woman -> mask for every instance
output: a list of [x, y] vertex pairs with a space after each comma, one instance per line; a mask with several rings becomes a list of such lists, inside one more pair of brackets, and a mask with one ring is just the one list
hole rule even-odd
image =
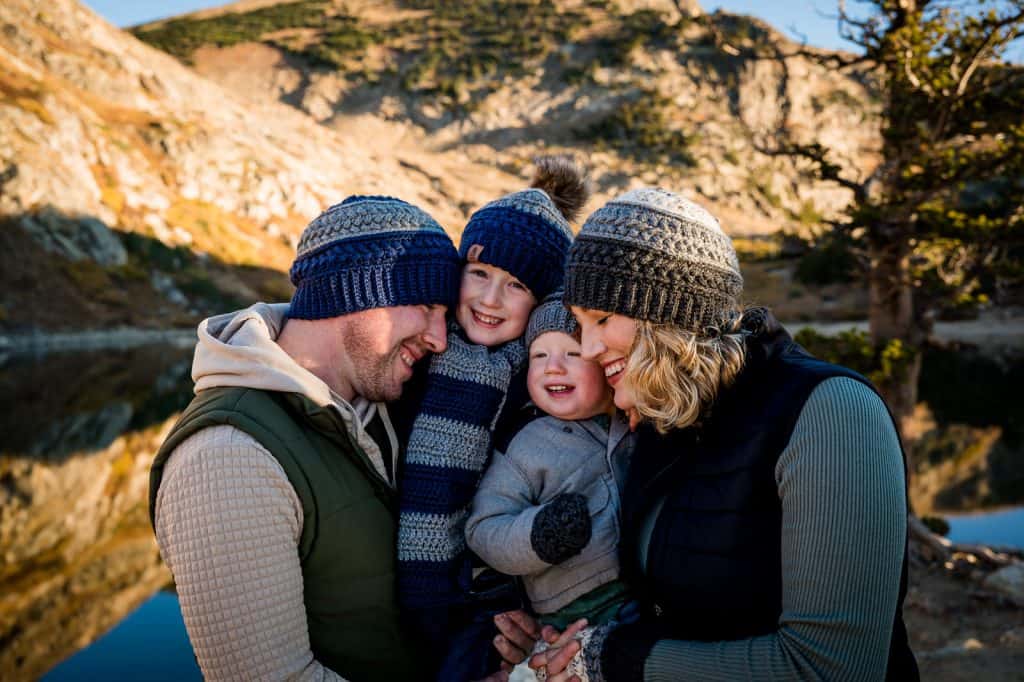
[[580, 323], [584, 356], [601, 362], [617, 404], [641, 424], [623, 502], [622, 568], [642, 605], [639, 620], [584, 631], [580, 653], [565, 670], [566, 658], [581, 645], [556, 646], [532, 658], [531, 667], [545, 667], [550, 681], [584, 678], [613, 681], [704, 679], [917, 679], [917, 668], [908, 645], [901, 613], [906, 584], [906, 502], [904, 460], [894, 423], [876, 390], [857, 373], [807, 356], [765, 309], [741, 309], [742, 280], [735, 251], [715, 218], [695, 203], [661, 189], [638, 189], [617, 198], [590, 216], [569, 252], [565, 299]]

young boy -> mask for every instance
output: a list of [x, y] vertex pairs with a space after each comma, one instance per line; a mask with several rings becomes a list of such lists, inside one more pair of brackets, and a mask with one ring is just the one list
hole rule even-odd
[[533, 312], [526, 335], [529, 345], [528, 391], [535, 407], [546, 414], [528, 422], [510, 442], [504, 454], [496, 454], [477, 491], [466, 527], [467, 544], [489, 565], [506, 574], [523, 576], [526, 592], [540, 620], [561, 630], [582, 617], [593, 627], [614, 618], [626, 602], [625, 587], [618, 579], [619, 487], [625, 471], [628, 447], [618, 447], [629, 426], [614, 414], [612, 395], [599, 364], [582, 359], [580, 343], [575, 339], [575, 321], [556, 294]]
[[[473, 599], [473, 562], [465, 546], [464, 524], [474, 492], [491, 455], [493, 437], [503, 414], [515, 414], [525, 400], [523, 373], [527, 353], [521, 338], [535, 304], [560, 284], [572, 235], [568, 222], [584, 204], [588, 194], [585, 176], [568, 157], [546, 157], [537, 160], [537, 174], [532, 187], [491, 202], [472, 215], [462, 235], [459, 252], [464, 262], [459, 301], [449, 328], [447, 351], [431, 360], [412, 427], [399, 486], [398, 597], [408, 624], [438, 662], [447, 655], [440, 679], [475, 679], [486, 675], [491, 622], [476, 618], [482, 608]], [[475, 623], [479, 626], [471, 639], [487, 638], [482, 645], [453, 644], [455, 635]], [[475, 653], [480, 659], [474, 662], [463, 660]], [[453, 648], [463, 651], [453, 657]]]

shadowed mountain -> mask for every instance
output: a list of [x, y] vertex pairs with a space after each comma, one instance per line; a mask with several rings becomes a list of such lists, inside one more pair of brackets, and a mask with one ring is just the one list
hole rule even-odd
[[172, 327], [193, 327], [203, 316], [248, 305], [256, 301], [288, 300], [293, 288], [282, 270], [250, 264], [225, 262], [207, 253], [197, 253], [185, 246], [169, 246], [154, 237], [136, 232], [110, 229], [96, 217], [67, 215], [49, 206], [34, 212], [0, 217], [0, 332], [75, 329], [108, 329], [131, 325], [156, 329]]

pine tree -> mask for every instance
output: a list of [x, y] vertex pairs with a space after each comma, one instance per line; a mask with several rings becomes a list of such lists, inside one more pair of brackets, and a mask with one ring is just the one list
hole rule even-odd
[[817, 176], [850, 188], [853, 197], [844, 221], [834, 227], [866, 256], [870, 304], [869, 321], [872, 341], [890, 363], [890, 381], [881, 388], [898, 419], [910, 415], [916, 402], [921, 347], [930, 334], [936, 316], [953, 307], [975, 304], [994, 294], [1006, 282], [1019, 281], [1024, 273], [1024, 68], [1002, 60], [1011, 43], [1024, 35], [1024, 0], [984, 0], [974, 3], [931, 0], [867, 0], [868, 11], [854, 18], [841, 0], [838, 17], [841, 35], [864, 49], [860, 56], [826, 55], [808, 50], [802, 53], [842, 69], [865, 68], [878, 79], [882, 101], [882, 161], [866, 180], [849, 178], [821, 144], [792, 144], [780, 139], [771, 153], [807, 158]]

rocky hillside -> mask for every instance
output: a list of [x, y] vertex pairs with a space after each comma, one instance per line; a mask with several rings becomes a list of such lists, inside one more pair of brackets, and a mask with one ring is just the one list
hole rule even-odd
[[[511, 0], [507, 2], [422, 0], [303, 0], [287, 3], [246, 2], [133, 29], [137, 37], [170, 52], [202, 74], [237, 92], [265, 94], [296, 107], [349, 139], [364, 139], [368, 134], [390, 146], [434, 153], [458, 152], [464, 161], [519, 171], [538, 150], [555, 147], [582, 151], [593, 165], [600, 189], [607, 194], [639, 182], [668, 184], [696, 194], [717, 208], [734, 234], [760, 234], [812, 225], [844, 206], [849, 197], [842, 190], [805, 180], [793, 163], [760, 155], [754, 148], [776, 132], [797, 141], [817, 140], [836, 150], [838, 160], [862, 172], [873, 165], [878, 130], [872, 124], [877, 106], [864, 74], [840, 75], [796, 54], [799, 47], [756, 18], [720, 13], [704, 16], [694, 1], [682, 16], [671, 1], [619, 2], [612, 0]], [[456, 195], [461, 179], [438, 173], [442, 189]]]
[[[839, 76], [802, 57], [788, 56], [796, 47], [757, 19], [724, 14], [702, 15], [696, 3], [642, 2], [509, 0], [496, 13], [493, 2], [306, 0], [279, 3], [254, 0], [137, 28], [130, 33], [114, 28], [73, 0], [5, 0], [0, 12], [0, 331], [94, 327], [188, 325], [204, 313], [254, 300], [287, 297], [286, 270], [299, 230], [319, 210], [353, 192], [387, 192], [421, 204], [457, 236], [469, 212], [496, 195], [522, 186], [532, 157], [541, 150], [568, 149], [587, 155], [599, 190], [591, 206], [631, 185], [659, 183], [690, 193], [712, 206], [735, 236], [809, 229], [845, 205], [845, 192], [806, 180], [792, 162], [759, 154], [754, 147], [779, 131], [798, 140], [817, 139], [838, 149], [840, 160], [862, 175], [874, 164], [874, 102], [865, 75]], [[805, 300], [789, 283], [767, 276], [765, 290], [789, 300]]]
[[[287, 297], [290, 286], [284, 276], [299, 232], [310, 218], [349, 193], [388, 191], [422, 205], [453, 227], [463, 211], [436, 190], [412, 161], [402, 160], [366, 138], [345, 138], [292, 108], [272, 101], [240, 97], [109, 24], [73, 0], [9, 0], [0, 5], [0, 285], [0, 330], [47, 329], [125, 325], [191, 324], [198, 315], [246, 301]], [[487, 170], [479, 173], [482, 184], [489, 178]]]

